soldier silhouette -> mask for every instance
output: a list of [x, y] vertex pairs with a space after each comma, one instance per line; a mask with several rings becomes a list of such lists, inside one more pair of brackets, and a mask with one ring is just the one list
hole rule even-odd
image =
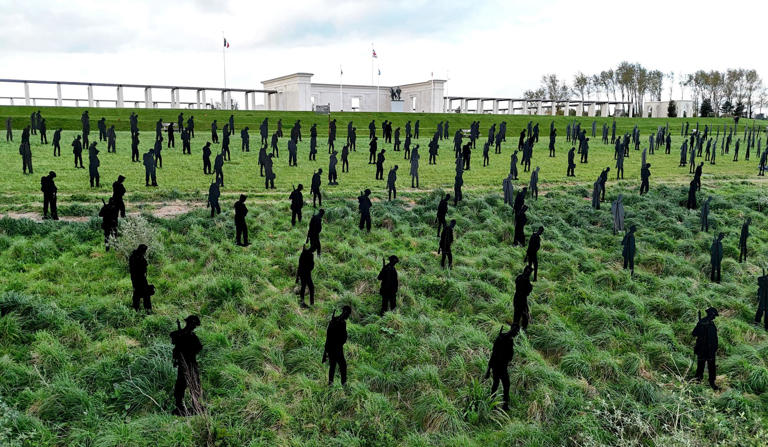
[[529, 243], [524, 260], [527, 264], [527, 265], [533, 269], [533, 282], [537, 282], [538, 264], [538, 252], [540, 248], [541, 242], [541, 236], [543, 233], [545, 227], [541, 226], [530, 236]]
[[[198, 316], [190, 315], [185, 320], [185, 327], [181, 328], [177, 320], [177, 330], [170, 333], [171, 341], [174, 346], [172, 356], [174, 365], [177, 369], [177, 377], [174, 389], [175, 408], [171, 414], [178, 416], [185, 416], [200, 413], [203, 409], [201, 401], [202, 393], [199, 367], [197, 361], [197, 356], [202, 350], [203, 346], [194, 331], [201, 324]], [[187, 409], [183, 401], [185, 392], [188, 387], [192, 405], [192, 410]]]
[[370, 210], [372, 206], [371, 201], [369, 197], [371, 193], [370, 189], [366, 189], [358, 198], [358, 206], [360, 214], [359, 229], [361, 230], [365, 227], [370, 234], [371, 227], [371, 219]]
[[220, 189], [218, 182], [212, 182], [209, 188], [208, 195], [208, 205], [211, 209], [210, 217], [212, 218], [216, 215], [221, 213], [220, 203], [219, 205]]
[[303, 195], [302, 193], [303, 189], [303, 185], [299, 184], [297, 188], [293, 189], [293, 190], [289, 196], [291, 203], [290, 207], [291, 211], [291, 222], [292, 226], [295, 226], [297, 219], [300, 223], [302, 219], [302, 211], [304, 204]]
[[396, 296], [399, 286], [398, 275], [395, 267], [399, 260], [398, 256], [392, 255], [389, 258], [389, 263], [382, 259], [382, 264], [383, 266], [377, 278], [381, 283], [380, 290], [380, 294], [382, 298], [382, 305], [379, 315], [383, 316], [385, 312], [389, 310], [394, 311], [396, 306]]
[[296, 283], [300, 283], [300, 291], [301, 301], [300, 305], [303, 309], [308, 307], [305, 301], [305, 290], [309, 288], [310, 305], [314, 305], [314, 284], [311, 275], [314, 268], [314, 254], [313, 256], [314, 247], [308, 247], [304, 246], [300, 255], [299, 260], [296, 277]]
[[48, 212], [50, 207], [50, 218], [53, 220], [58, 220], [57, 209], [57, 188], [54, 181], [56, 174], [54, 171], [50, 171], [48, 175], [41, 178], [41, 190], [43, 193], [44, 202], [43, 207], [43, 219], [49, 219]]
[[143, 300], [144, 309], [151, 313], [152, 309], [151, 302], [151, 297], [154, 292], [154, 286], [150, 285], [147, 280], [147, 268], [148, 264], [145, 256], [148, 248], [146, 244], [141, 244], [129, 255], [129, 269], [133, 290], [132, 306], [134, 310], [139, 311], [141, 301]]
[[716, 374], [716, 354], [718, 347], [718, 338], [717, 329], [713, 321], [719, 314], [715, 308], [711, 307], [706, 310], [706, 317], [700, 318], [692, 333], [696, 340], [694, 351], [697, 357], [697, 367], [694, 381], [695, 380], [699, 382], [703, 379], [705, 365], [708, 369], [709, 375], [709, 384], [712, 389], [716, 391], [720, 388], [715, 384]]
[[509, 397], [510, 383], [509, 379], [508, 366], [513, 357], [514, 351], [514, 337], [520, 332], [520, 326], [514, 323], [508, 332], [504, 333], [501, 327], [493, 345], [492, 350], [485, 376], [486, 380], [493, 374], [493, 382], [491, 390], [492, 394], [496, 392], [498, 388], [499, 382], [501, 382], [503, 391], [503, 403], [502, 410], [509, 410]]
[[351, 306], [344, 305], [341, 313], [338, 317], [334, 315], [329, 323], [326, 334], [326, 339], [322, 361], [323, 364], [327, 359], [329, 362], [329, 387], [333, 384], [336, 368], [338, 365], [342, 387], [346, 384], [347, 378], [347, 364], [344, 354], [343, 347], [347, 340], [347, 336], [346, 321], [349, 317], [351, 313]]
[[446, 259], [447, 257], [449, 269], [452, 269], [452, 263], [453, 259], [452, 254], [452, 245], [454, 241], [454, 229], [457, 221], [453, 218], [448, 225], [443, 230], [440, 239], [438, 254], [442, 252], [441, 267], [444, 268]]
[[527, 265], [523, 268], [523, 272], [516, 277], [515, 282], [515, 291], [513, 299], [514, 312], [513, 313], [513, 324], [519, 324], [523, 331], [527, 329], [530, 318], [530, 313], [528, 301], [528, 297], [532, 291], [532, 285], [530, 280], [530, 276], [532, 272], [532, 268]]
[[247, 197], [245, 194], [241, 194], [238, 201], [234, 205], [235, 214], [234, 215], [236, 231], [236, 245], [244, 247], [249, 246], [248, 237], [248, 231], [246, 221], [246, 217], [248, 213], [248, 210], [245, 204]]
[[322, 208], [317, 212], [319, 213], [314, 214], [310, 220], [309, 225], [307, 236], [305, 243], [310, 243], [310, 247], [317, 250], [318, 257], [321, 256], [321, 251], [320, 234], [322, 231], [322, 219], [326, 211]]

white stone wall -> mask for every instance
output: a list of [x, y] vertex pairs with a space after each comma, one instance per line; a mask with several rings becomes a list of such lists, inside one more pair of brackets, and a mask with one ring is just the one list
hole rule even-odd
[[[650, 111], [653, 118], [667, 117], [668, 113], [669, 101], [645, 101], [643, 107], [643, 112], [642, 117], [648, 117], [648, 112]], [[689, 100], [675, 100], [677, 111], [677, 117], [683, 117], [684, 111], [687, 117], [692, 117], [694, 112], [693, 107], [693, 101]]]
[[[331, 111], [353, 111], [353, 98], [359, 98], [359, 108], [355, 111], [373, 112], [377, 111], [377, 87], [354, 85], [341, 85], [341, 90], [339, 84], [316, 84], [311, 84], [310, 103], [314, 97], [314, 104], [321, 105], [330, 104]], [[390, 101], [389, 86], [380, 86], [378, 89], [378, 111], [383, 112], [391, 112]], [[343, 104], [339, 103], [343, 100]]]

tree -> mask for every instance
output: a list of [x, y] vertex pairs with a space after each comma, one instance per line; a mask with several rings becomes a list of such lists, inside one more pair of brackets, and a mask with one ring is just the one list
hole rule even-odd
[[669, 101], [668, 109], [667, 114], [668, 112], [668, 117], [672, 118], [677, 117], [677, 110], [676, 103], [673, 99]]
[[721, 107], [721, 110], [724, 114], [729, 115], [733, 112], [733, 106], [730, 100], [726, 99], [723, 103]]
[[738, 102], [733, 112], [734, 117], [736, 118], [740, 118], [744, 116], [745, 108], [744, 104], [742, 102]]
[[541, 81], [542, 87], [546, 92], [549, 99], [556, 101], [564, 101], [569, 99], [570, 90], [567, 85], [559, 80], [556, 74], [549, 74], [543, 76]]
[[711, 101], [709, 98], [705, 98], [702, 102], [700, 110], [700, 116], [703, 117], [707, 117], [714, 116], [714, 110], [713, 110]]

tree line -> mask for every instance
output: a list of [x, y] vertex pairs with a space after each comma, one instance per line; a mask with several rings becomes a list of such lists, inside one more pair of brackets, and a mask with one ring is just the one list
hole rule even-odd
[[644, 100], [661, 101], [666, 85], [668, 89], [668, 99], [672, 100], [673, 88], [677, 80], [683, 98], [688, 92], [688, 97], [693, 101], [694, 109], [699, 116], [708, 117], [737, 115], [752, 118], [755, 110], [761, 109], [768, 101], [768, 92], [756, 70], [740, 68], [723, 70], [698, 70], [693, 73], [676, 76], [674, 72], [663, 72], [657, 69], [649, 69], [640, 64], [623, 61], [616, 67], [593, 74], [576, 72], [570, 85], [555, 74], [543, 74], [539, 89], [525, 91], [523, 97], [530, 100], [549, 99], [564, 101], [575, 97], [581, 100], [614, 101], [628, 102], [635, 117], [642, 114]]

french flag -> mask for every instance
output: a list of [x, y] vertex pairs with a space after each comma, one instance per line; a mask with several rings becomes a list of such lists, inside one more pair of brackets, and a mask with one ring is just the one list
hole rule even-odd
[[230, 45], [226, 38], [224, 38], [224, 47], [229, 49]]

